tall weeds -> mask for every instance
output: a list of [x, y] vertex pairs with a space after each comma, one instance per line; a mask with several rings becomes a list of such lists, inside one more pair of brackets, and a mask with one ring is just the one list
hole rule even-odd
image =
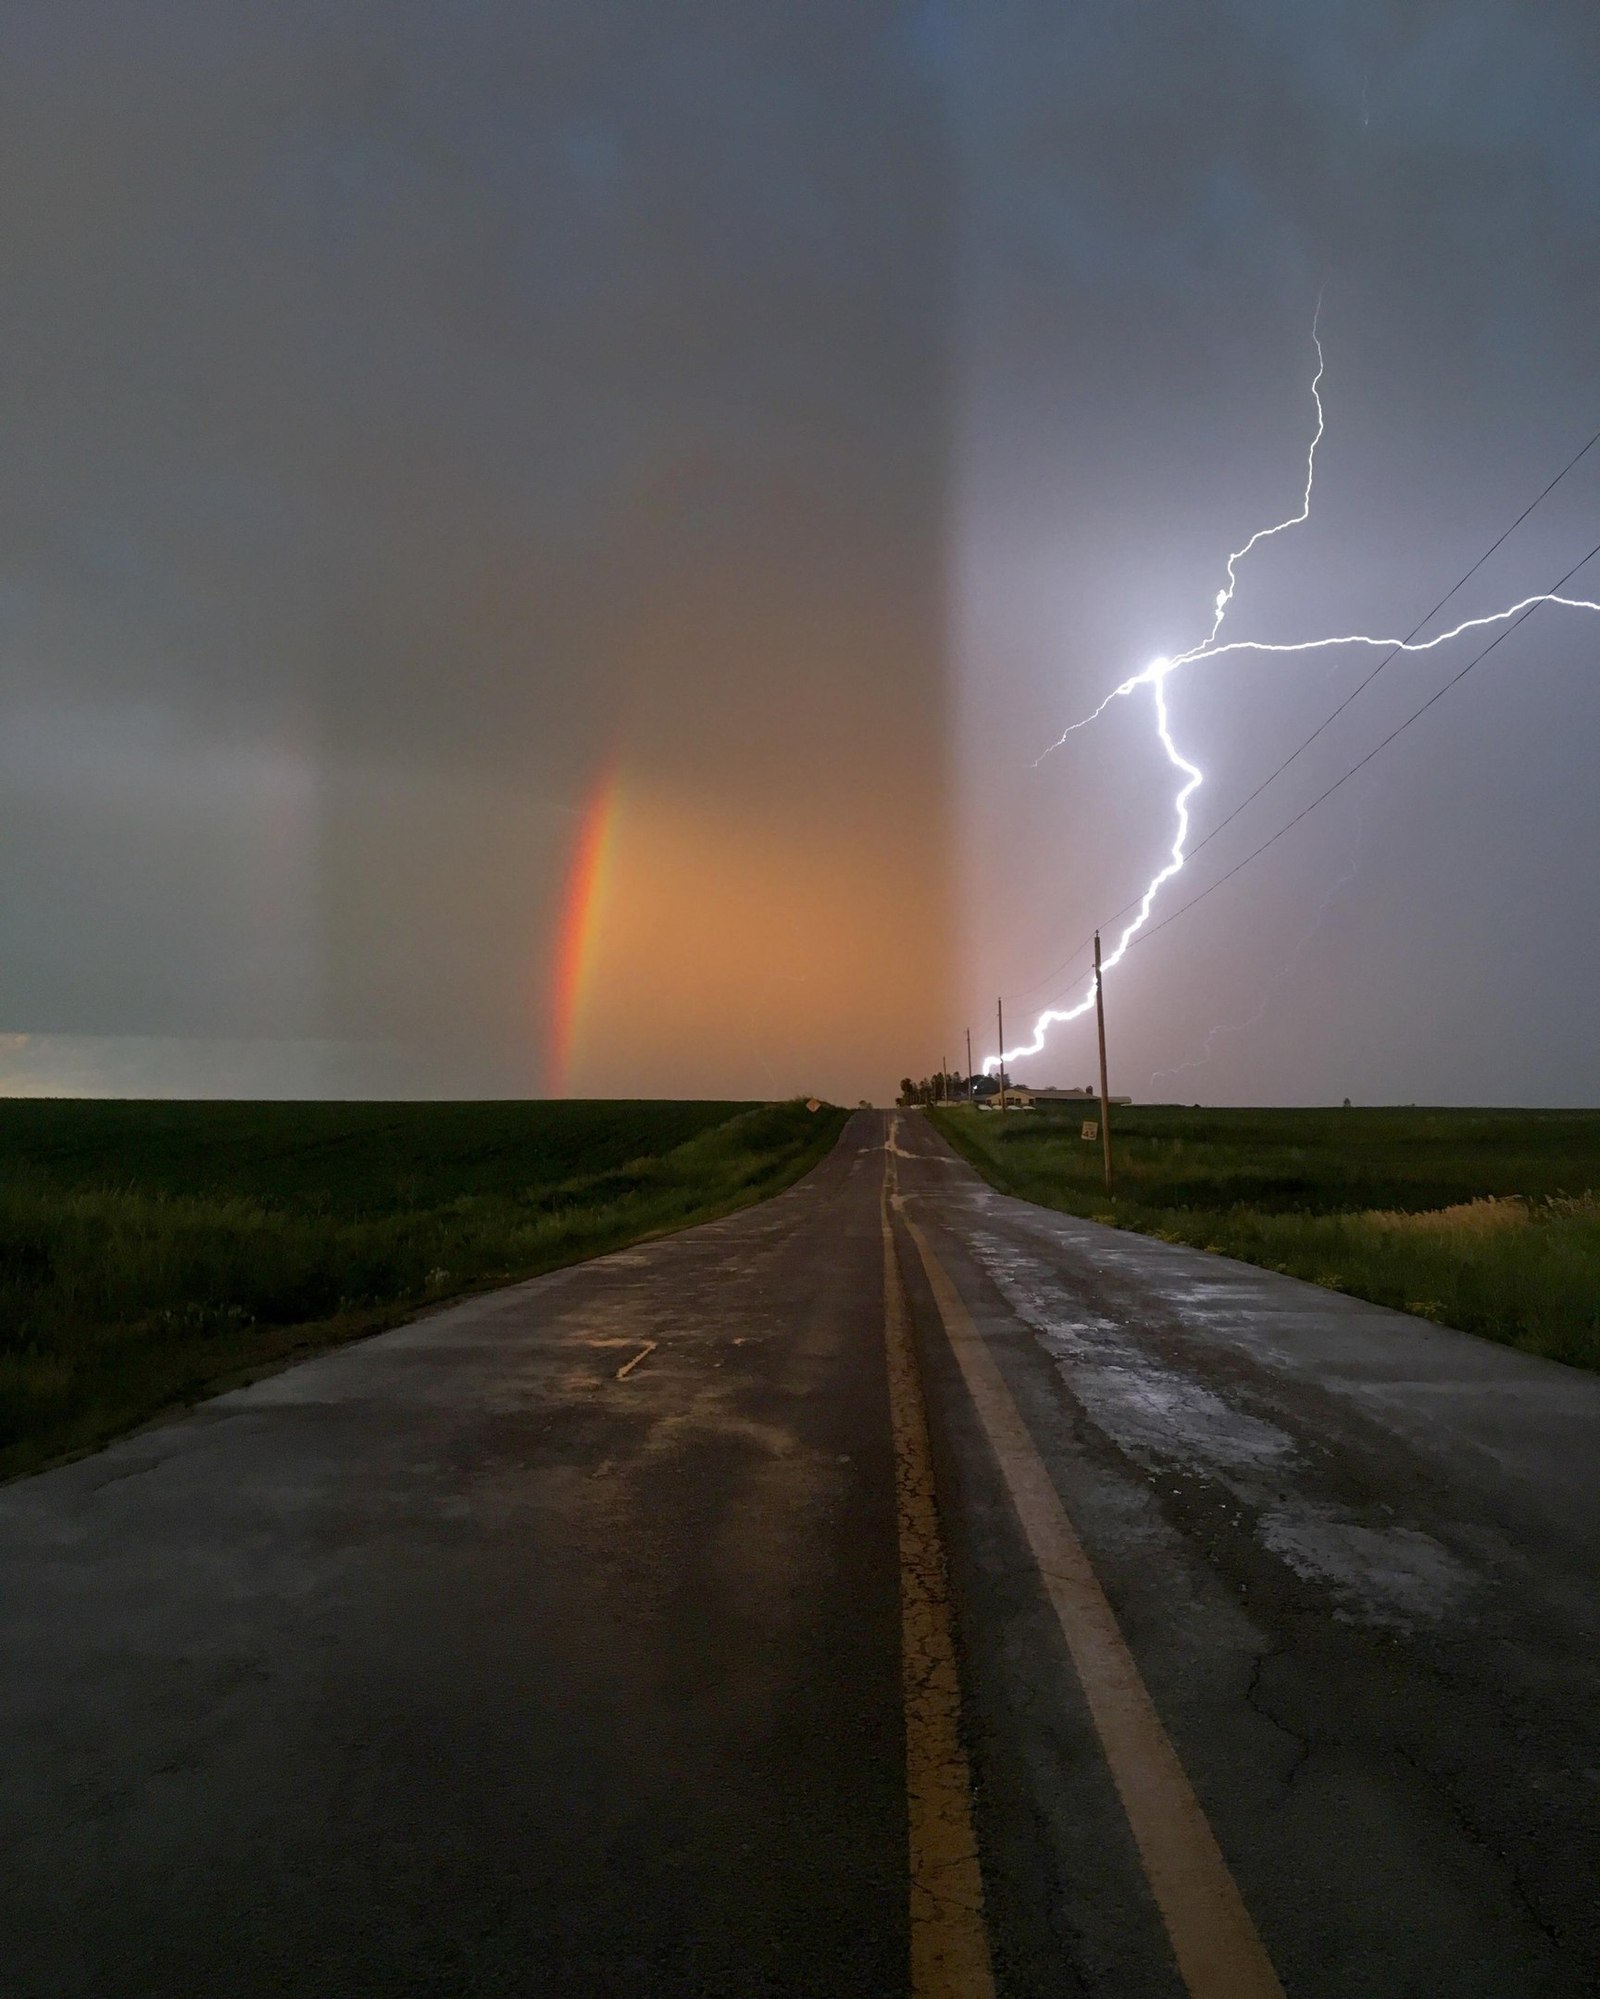
[[1061, 1120], [955, 1111], [932, 1114], [958, 1149], [1003, 1192], [1258, 1264], [1573, 1365], [1600, 1369], [1600, 1197], [1600, 1117], [1589, 1113], [1198, 1111], [1151, 1108], [1124, 1114], [1118, 1133], [1118, 1192], [1110, 1201], [1101, 1188], [1098, 1153]]
[[[334, 1151], [323, 1183], [298, 1171], [291, 1192], [205, 1195], [131, 1184], [61, 1186], [39, 1160], [14, 1161], [0, 1184], [0, 1474], [97, 1441], [164, 1406], [193, 1397], [229, 1373], [390, 1324], [425, 1304], [474, 1288], [531, 1275], [726, 1210], [775, 1190], [814, 1164], [837, 1136], [844, 1113], [783, 1104], [745, 1110], [660, 1151], [620, 1158], [609, 1106], [601, 1171], [551, 1176], [538, 1144], [540, 1106], [528, 1106], [530, 1146], [506, 1151], [496, 1175], [462, 1172], [474, 1191], [454, 1192], [447, 1169], [426, 1185], [385, 1181], [367, 1151], [391, 1142], [378, 1133], [354, 1156]], [[365, 1172], [370, 1184], [358, 1205], [347, 1200], [348, 1184]], [[661, 1118], [656, 1125], [668, 1137], [685, 1122]], [[570, 1165], [574, 1146], [564, 1140], [560, 1163]], [[649, 1141], [651, 1118], [640, 1117], [640, 1136]]]

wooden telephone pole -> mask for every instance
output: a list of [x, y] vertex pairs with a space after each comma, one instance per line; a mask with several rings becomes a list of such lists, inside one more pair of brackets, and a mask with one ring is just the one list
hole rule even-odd
[[1002, 1113], [1006, 1110], [1006, 1082], [1004, 1054], [1003, 1000], [997, 997], [997, 1019], [999, 1058], [999, 1108]]
[[967, 1069], [966, 1073], [967, 1085], [967, 1093], [969, 1104], [975, 1102], [972, 1069], [971, 1032], [970, 1027], [965, 1030]]
[[1108, 1195], [1113, 1193], [1114, 1185], [1110, 1125], [1110, 1109], [1101, 964], [1101, 940], [1097, 930], [1094, 939], [1095, 994], [1099, 1053], [1101, 1124], [1105, 1188]]

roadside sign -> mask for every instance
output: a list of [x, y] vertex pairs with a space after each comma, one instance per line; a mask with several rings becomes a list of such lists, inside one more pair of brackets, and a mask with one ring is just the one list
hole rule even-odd
[[1092, 1142], [1098, 1139], [1099, 1133], [1099, 1121], [1084, 1121], [1081, 1127], [1081, 1137], [1083, 1141]]

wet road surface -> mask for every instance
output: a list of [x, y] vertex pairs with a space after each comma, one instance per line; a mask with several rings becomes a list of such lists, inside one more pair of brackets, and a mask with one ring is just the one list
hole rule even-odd
[[1600, 1381], [1244, 1266], [1009, 1201], [975, 1179], [919, 1117], [862, 1114], [807, 1181], [744, 1215], [455, 1307], [215, 1400], [186, 1418], [0, 1492], [1, 1992], [21, 1994], [891, 1994], [968, 1995], [1570, 1995], [1600, 1992], [1600, 1610]]

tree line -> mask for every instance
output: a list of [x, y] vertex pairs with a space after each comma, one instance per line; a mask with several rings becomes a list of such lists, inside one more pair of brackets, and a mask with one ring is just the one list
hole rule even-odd
[[897, 1104], [902, 1107], [966, 1101], [969, 1095], [969, 1080], [957, 1072], [938, 1072], [932, 1076], [914, 1080], [908, 1077], [901, 1078]]

